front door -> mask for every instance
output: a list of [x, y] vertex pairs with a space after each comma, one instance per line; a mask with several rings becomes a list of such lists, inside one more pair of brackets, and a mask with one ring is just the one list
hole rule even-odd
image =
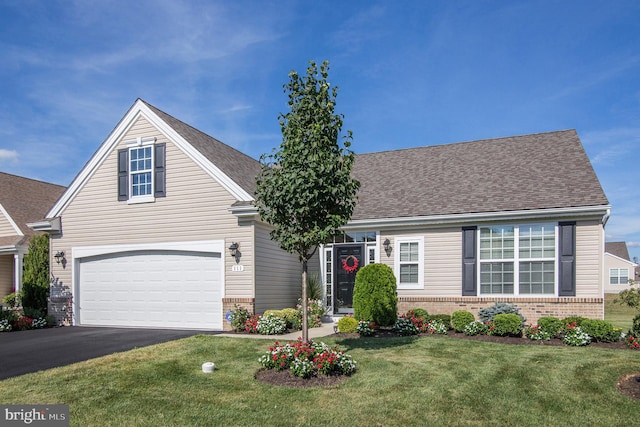
[[363, 264], [364, 260], [363, 256], [364, 250], [364, 245], [358, 244], [352, 245], [338, 245], [334, 246], [334, 270], [335, 274], [334, 287], [334, 313], [353, 313], [353, 293], [356, 273]]

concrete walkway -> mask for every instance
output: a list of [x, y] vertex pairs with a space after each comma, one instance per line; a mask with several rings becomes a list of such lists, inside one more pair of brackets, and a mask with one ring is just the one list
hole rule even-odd
[[[233, 334], [225, 333], [215, 335], [217, 336], [224, 336], [236, 338], [266, 339], [270, 340], [295, 341], [302, 336], [302, 331], [297, 331], [288, 334], [278, 335], [243, 334]], [[314, 328], [310, 328], [308, 331], [309, 338], [312, 339], [329, 336], [335, 334], [334, 327], [337, 323], [330, 322], [328, 323], [323, 323], [320, 327]]]

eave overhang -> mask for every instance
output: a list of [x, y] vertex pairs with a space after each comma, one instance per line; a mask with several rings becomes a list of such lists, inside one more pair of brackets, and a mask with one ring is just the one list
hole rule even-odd
[[56, 217], [54, 218], [49, 218], [45, 219], [35, 222], [27, 224], [27, 226], [35, 231], [43, 232], [47, 232], [51, 234], [59, 234], [61, 231], [61, 217]]

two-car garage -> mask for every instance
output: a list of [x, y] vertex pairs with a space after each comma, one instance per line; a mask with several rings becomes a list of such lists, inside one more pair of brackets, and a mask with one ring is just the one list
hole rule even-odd
[[74, 293], [76, 324], [87, 326], [112, 326], [222, 330], [223, 268], [222, 252], [217, 250], [210, 244], [190, 245], [185, 248], [176, 249], [176, 245], [160, 245], [150, 248], [134, 247], [86, 248], [74, 249], [75, 274], [76, 278]]

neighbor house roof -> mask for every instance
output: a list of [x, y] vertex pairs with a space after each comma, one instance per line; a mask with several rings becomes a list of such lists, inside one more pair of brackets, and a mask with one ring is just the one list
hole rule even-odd
[[[64, 192], [65, 187], [58, 185], [0, 172], [0, 204], [8, 214], [24, 236], [28, 238], [36, 233], [26, 224], [38, 220], [44, 217], [48, 210]], [[8, 246], [20, 244], [23, 239], [16, 232], [16, 236], [5, 236], [0, 241], [0, 246]]]
[[140, 100], [146, 105], [164, 121], [170, 126], [203, 155], [224, 173], [245, 190], [249, 194], [254, 195], [256, 188], [256, 178], [260, 171], [260, 165], [258, 161], [228, 145], [227, 145], [166, 113], [143, 100]]
[[352, 216], [352, 220], [513, 211], [608, 205], [608, 201], [575, 130], [553, 132], [397, 150], [357, 155], [352, 175], [360, 181], [359, 201]]
[[626, 242], [605, 242], [605, 252], [616, 256], [625, 260], [630, 261], [630, 259]]

